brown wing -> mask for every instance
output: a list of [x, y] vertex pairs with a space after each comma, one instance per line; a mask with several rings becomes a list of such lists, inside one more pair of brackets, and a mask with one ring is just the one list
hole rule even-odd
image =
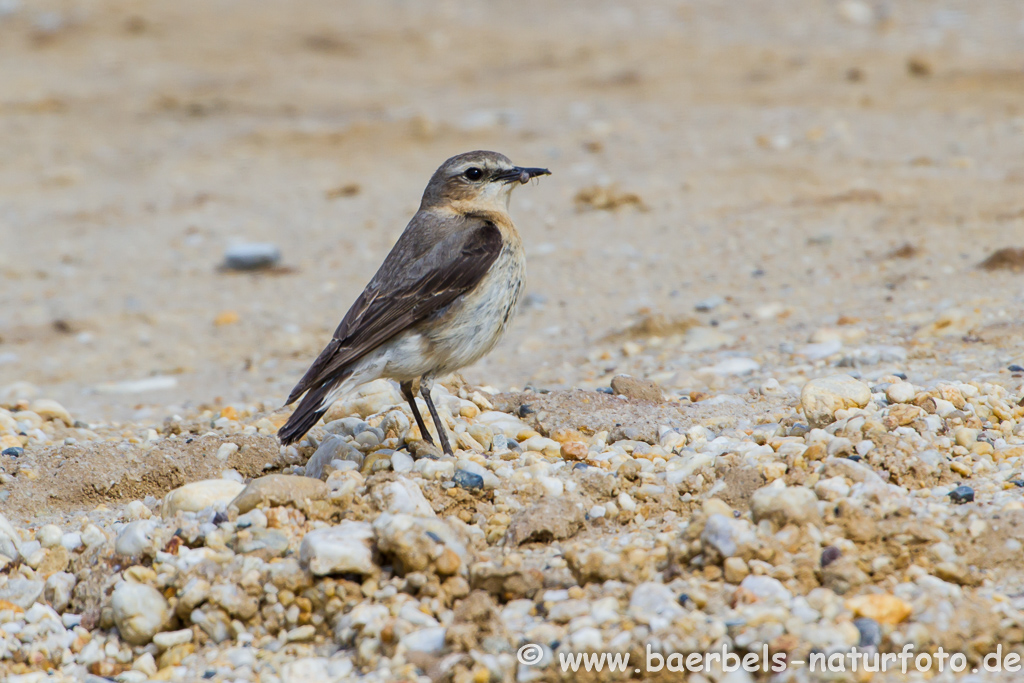
[[442, 308], [478, 284], [497, 257], [502, 247], [501, 233], [493, 223], [480, 218], [468, 217], [462, 220], [473, 222], [467, 227], [464, 222], [458, 229], [445, 228], [440, 222], [451, 218], [421, 212], [413, 221], [396, 244], [377, 273], [342, 320], [332, 339], [290, 394], [286, 404], [292, 403], [307, 390], [330, 383], [344, 374], [347, 366], [401, 332]]

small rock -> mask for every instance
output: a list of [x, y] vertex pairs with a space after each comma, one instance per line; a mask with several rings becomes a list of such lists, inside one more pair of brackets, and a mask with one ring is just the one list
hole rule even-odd
[[49, 399], [37, 399], [30, 404], [29, 410], [48, 420], [61, 420], [66, 426], [71, 427], [74, 422], [66, 408], [56, 401]]
[[715, 295], [701, 300], [695, 303], [695, 310], [702, 312], [709, 312], [725, 303], [725, 298]]
[[191, 642], [194, 636], [193, 629], [180, 629], [182, 630], [162, 632], [155, 634], [152, 639], [153, 643], [162, 650], [166, 650], [179, 645], [183, 645]]
[[347, 573], [370, 574], [376, 571], [373, 558], [373, 546], [374, 530], [369, 522], [359, 522], [346, 519], [336, 526], [309, 531], [302, 539], [302, 544], [299, 548], [299, 560], [304, 564], [318, 577], [333, 573]]
[[666, 585], [653, 582], [645, 582], [636, 586], [632, 593], [628, 610], [630, 617], [641, 623], [648, 624], [652, 631], [657, 631], [671, 626], [673, 622], [687, 615], [687, 611], [678, 603], [676, 594]]
[[812, 380], [805, 385], [801, 393], [801, 406], [811, 426], [820, 427], [835, 421], [835, 414], [838, 410], [866, 406], [871, 399], [871, 390], [866, 384], [848, 375], [842, 374]]
[[333, 460], [348, 460], [353, 452], [360, 466], [363, 460], [363, 455], [343, 438], [335, 433], [331, 433], [322, 441], [305, 465], [305, 476], [317, 479], [323, 478], [324, 470]]
[[512, 545], [519, 545], [530, 542], [546, 543], [571, 537], [577, 533], [585, 521], [584, 512], [570, 499], [562, 497], [557, 498], [548, 496], [541, 499], [536, 503], [516, 513], [508, 529], [506, 537]]
[[281, 253], [276, 245], [268, 243], [243, 243], [229, 247], [224, 254], [224, 267], [233, 270], [248, 271], [274, 267], [281, 259]]
[[435, 513], [431, 505], [424, 496], [421, 487], [414, 481], [403, 477], [375, 489], [373, 496], [379, 508], [392, 514], [409, 514], [427, 517], [434, 517]]
[[154, 533], [158, 527], [156, 520], [138, 520], [125, 525], [119, 532], [115, 541], [115, 552], [126, 557], [138, 557], [148, 550], [152, 550], [154, 543]]
[[223, 509], [245, 488], [243, 484], [227, 479], [210, 479], [190, 483], [173, 490], [166, 495], [163, 502], [162, 515], [165, 519], [173, 517], [178, 511], [191, 512], [198, 512], [208, 507]]
[[948, 494], [952, 503], [963, 504], [973, 502], [975, 497], [974, 491], [970, 486], [964, 485], [958, 486]]
[[820, 562], [822, 568], [826, 567], [840, 558], [842, 554], [840, 549], [835, 546], [827, 546], [821, 551]]
[[560, 448], [560, 454], [563, 459], [573, 461], [581, 461], [586, 459], [589, 451], [586, 443], [575, 441], [568, 441], [563, 443]]
[[664, 401], [664, 395], [661, 388], [654, 381], [640, 379], [625, 375], [618, 375], [611, 380], [611, 387], [614, 393], [633, 400], [639, 400], [659, 403]]
[[223, 443], [218, 449], [216, 453], [216, 458], [222, 461], [226, 461], [233, 455], [239, 451], [239, 445], [229, 442], [227, 443]]
[[904, 600], [890, 594], [866, 594], [845, 600], [845, 606], [857, 616], [872, 619], [881, 624], [894, 625], [900, 623], [910, 616], [913, 610], [912, 606]]
[[861, 617], [853, 620], [854, 625], [857, 629], [860, 635], [858, 646], [862, 648], [871, 647], [876, 647], [881, 643], [882, 633], [879, 623], [873, 619], [865, 617]]
[[787, 488], [781, 479], [777, 479], [771, 484], [755, 491], [751, 498], [751, 512], [755, 523], [767, 518], [780, 528], [789, 523], [801, 525], [820, 521], [820, 516], [815, 493], [809, 489], [797, 486]]
[[16, 605], [25, 611], [29, 608], [42, 596], [45, 585], [43, 581], [20, 578], [11, 578], [0, 589], [0, 602], [7, 602]]
[[62, 530], [54, 524], [46, 524], [39, 529], [36, 533], [36, 538], [40, 543], [43, 548], [52, 548], [60, 545], [63, 534]]
[[751, 592], [759, 598], [763, 600], [774, 600], [783, 603], [787, 603], [792, 599], [792, 594], [783, 585], [780, 581], [769, 576], [757, 575], [749, 575], [740, 582], [741, 588]]
[[123, 640], [135, 645], [145, 645], [167, 624], [171, 616], [169, 605], [163, 595], [151, 586], [124, 580], [115, 588], [111, 600], [111, 606], [114, 620]]
[[243, 514], [259, 506], [272, 507], [290, 505], [299, 509], [305, 509], [307, 501], [320, 500], [327, 498], [329, 491], [327, 484], [322, 481], [303, 476], [272, 474], [251, 481], [228, 505], [236, 507], [239, 513]]
[[729, 583], [736, 584], [741, 583], [749, 573], [749, 569], [746, 562], [742, 559], [738, 557], [730, 557], [725, 560], [723, 567], [725, 580]]
[[402, 575], [410, 572], [423, 571], [433, 566], [439, 573], [443, 573], [438, 565], [442, 558], [446, 569], [451, 569], [451, 557], [444, 558], [446, 549], [452, 550], [457, 558], [456, 568], [466, 561], [467, 553], [465, 545], [448, 523], [437, 518], [418, 517], [406, 514], [397, 514], [383, 513], [373, 523], [379, 551], [393, 557], [396, 569]]
[[401, 637], [399, 642], [407, 651], [433, 654], [439, 654], [444, 650], [445, 642], [446, 628], [439, 626], [420, 629]]
[[50, 575], [47, 579], [44, 586], [44, 598], [58, 613], [64, 612], [70, 603], [73, 591], [76, 584], [76, 579], [74, 575], [70, 573], [61, 571]]
[[16, 458], [20, 457], [24, 455], [24, 448], [17, 446], [4, 448], [0, 454], [6, 457]]
[[468, 490], [481, 489], [484, 487], [484, 480], [481, 475], [461, 469], [457, 469], [452, 480], [457, 486]]
[[885, 393], [890, 403], [897, 404], [905, 404], [909, 403], [914, 399], [916, 392], [913, 385], [908, 382], [897, 382], [892, 384], [887, 388]]

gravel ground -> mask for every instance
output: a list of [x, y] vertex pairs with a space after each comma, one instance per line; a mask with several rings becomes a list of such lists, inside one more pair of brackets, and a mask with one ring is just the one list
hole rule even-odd
[[[653, 2], [629, 8], [613, 3], [420, 4], [39, 2], [0, 2], [0, 489], [0, 674], [7, 680], [437, 681], [686, 680], [702, 683], [1020, 679], [1018, 674], [985, 672], [986, 655], [1024, 654], [1024, 278], [1024, 42], [1024, 7], [1014, 2]], [[412, 215], [427, 177], [446, 156], [473, 148], [498, 149], [519, 163], [551, 167], [554, 176], [517, 192], [511, 208], [529, 251], [528, 295], [510, 336], [490, 356], [435, 391], [459, 451], [449, 459], [424, 443], [394, 385], [378, 381], [340, 402], [298, 447], [281, 449], [273, 434], [288, 415], [279, 405]], [[855, 646], [871, 654], [960, 652], [962, 672], [809, 672], [814, 656], [840, 657]], [[783, 672], [648, 671], [649, 656], [722, 651], [772, 653], [788, 666]], [[558, 657], [581, 652], [630, 653], [627, 672], [563, 672]], [[270, 267], [243, 272], [221, 266], [256, 243], [270, 244]]]

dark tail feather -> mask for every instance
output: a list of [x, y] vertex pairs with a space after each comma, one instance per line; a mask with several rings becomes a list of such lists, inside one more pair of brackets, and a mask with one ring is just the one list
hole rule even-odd
[[332, 385], [318, 387], [310, 391], [305, 395], [297, 408], [278, 432], [279, 439], [283, 445], [288, 445], [298, 441], [315, 425], [326, 412], [327, 408], [320, 409], [322, 401], [331, 389]]

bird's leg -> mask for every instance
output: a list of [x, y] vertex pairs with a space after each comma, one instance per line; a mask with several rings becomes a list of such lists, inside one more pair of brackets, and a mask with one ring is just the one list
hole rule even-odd
[[430, 393], [433, 383], [433, 379], [421, 378], [420, 393], [426, 402], [438, 434], [444, 453], [450, 456], [454, 456], [448, 437], [446, 429], [436, 409]]
[[404, 397], [405, 397], [409, 404], [421, 434], [421, 438], [428, 443], [433, 445], [433, 439], [429, 432], [416, 402], [413, 381], [400, 382], [400, 388]]

